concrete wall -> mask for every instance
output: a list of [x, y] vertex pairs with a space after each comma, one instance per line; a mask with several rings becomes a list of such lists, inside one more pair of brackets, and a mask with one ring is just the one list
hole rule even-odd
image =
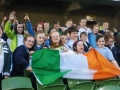
[[[58, 20], [60, 22], [61, 26], [64, 26], [64, 23], [63, 12], [61, 8], [44, 8], [40, 7], [34, 10], [35, 9], [30, 6], [29, 5], [29, 9], [28, 7], [27, 10], [23, 8], [19, 9], [14, 8], [16, 7], [12, 8], [14, 7], [12, 6], [11, 5], [7, 7], [5, 11], [5, 15], [8, 16], [9, 16], [9, 13], [13, 10], [15, 10], [17, 13], [17, 17], [21, 22], [21, 19], [24, 23], [24, 19], [23, 19], [24, 17], [26, 12], [28, 13], [33, 25], [37, 23], [37, 22], [44, 21], [49, 21], [51, 24], [54, 20]], [[84, 17], [89, 14], [93, 15], [97, 15], [96, 16], [97, 21], [102, 23], [104, 21], [108, 21], [110, 24], [109, 30], [113, 30], [111, 29], [115, 26], [114, 24], [114, 20], [113, 16], [111, 12], [100, 11], [84, 10], [79, 10], [71, 12], [69, 16], [68, 15], [68, 19], [72, 19], [74, 23], [78, 24], [80, 18], [83, 17]], [[120, 20], [118, 20], [118, 29], [120, 29], [119, 24]]]

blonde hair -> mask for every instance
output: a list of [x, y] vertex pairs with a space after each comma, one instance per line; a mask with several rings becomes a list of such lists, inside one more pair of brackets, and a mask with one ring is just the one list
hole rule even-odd
[[100, 28], [98, 27], [100, 27], [99, 24], [97, 24], [93, 25], [93, 28], [96, 27]]
[[44, 34], [46, 36], [44, 32], [38, 31], [37, 33], [36, 31], [36, 36], [38, 36], [40, 34]]
[[113, 35], [113, 32], [111, 31], [109, 31], [104, 34], [106, 35]]

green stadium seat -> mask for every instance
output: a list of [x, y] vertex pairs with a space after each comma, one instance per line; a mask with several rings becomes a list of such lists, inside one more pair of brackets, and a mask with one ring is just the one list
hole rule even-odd
[[75, 87], [76, 89], [89, 90], [94, 90], [95, 88], [95, 83], [93, 82], [84, 82], [82, 83], [76, 84]]
[[27, 88], [20, 88], [16, 89], [9, 89], [12, 90], [33, 90], [35, 89]]
[[120, 90], [120, 87], [116, 86], [103, 86], [96, 89], [97, 90]]
[[37, 80], [37, 86], [38, 90], [66, 90], [66, 84], [65, 86], [61, 78], [60, 78], [58, 79], [54, 82], [49, 85], [45, 86], [46, 85], [41, 85]]
[[112, 78], [100, 80], [95, 80], [95, 83], [97, 87], [99, 87], [103, 86], [103, 82], [107, 80], [119, 80], [115, 78], [117, 77], [114, 77]]
[[[89, 80], [83, 80], [71, 79], [67, 79], [68, 81], [68, 85], [70, 89], [70, 90], [74, 89], [78, 89], [87, 90], [93, 90], [95, 87], [95, 83]], [[85, 86], [88, 85], [88, 87]], [[90, 89], [88, 89], [88, 88], [89, 88]]]
[[118, 79], [113, 79], [109, 80], [106, 80], [102, 82], [102, 85], [106, 86], [107, 85], [119, 86], [120, 84], [120, 80]]
[[30, 79], [26, 77], [9, 77], [11, 78], [3, 79], [2, 82], [2, 90], [24, 90], [22, 89], [27, 90], [35, 90], [33, 89], [32, 89], [32, 85]]
[[24, 76], [27, 77], [29, 77], [27, 76], [31, 73], [25, 69], [24, 72]]
[[[66, 86], [62, 85], [52, 85], [48, 86], [44, 86], [41, 90], [66, 90]], [[38, 90], [40, 90], [39, 88]]]

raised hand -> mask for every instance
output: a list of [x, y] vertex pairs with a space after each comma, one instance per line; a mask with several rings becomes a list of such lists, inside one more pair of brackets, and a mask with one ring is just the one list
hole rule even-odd
[[6, 21], [7, 19], [6, 15], [3, 19], [3, 21]]
[[30, 72], [32, 72], [32, 68], [29, 66], [26, 70]]
[[13, 11], [10, 13], [9, 20], [11, 21], [15, 19], [16, 17], [16, 15], [15, 17], [16, 13], [17, 12]]
[[25, 15], [24, 19], [28, 21], [30, 21], [30, 19], [27, 13], [25, 13]]
[[82, 27], [86, 30], [87, 30], [87, 27], [85, 26]]
[[112, 29], [114, 30], [112, 31], [117, 32], [117, 29], [115, 28]]
[[15, 23], [13, 24], [18, 23], [18, 21], [16, 17], [15, 16], [13, 23]]

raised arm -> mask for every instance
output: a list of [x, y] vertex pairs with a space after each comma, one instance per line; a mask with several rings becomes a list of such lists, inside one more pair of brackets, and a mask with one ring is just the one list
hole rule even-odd
[[2, 21], [1, 24], [2, 28], [4, 28], [5, 21], [7, 20], [7, 17], [5, 16]]
[[10, 13], [9, 19], [5, 25], [5, 26], [4, 30], [8, 37], [8, 38], [12, 39], [13, 38], [15, 34], [13, 33], [15, 32], [10, 29], [12, 24], [13, 19], [14, 20], [16, 12], [14, 11]]
[[34, 30], [32, 29], [32, 25], [30, 21], [30, 19], [27, 13], [26, 14], [24, 18], [27, 22], [26, 23], [26, 28], [28, 29], [28, 33], [33, 36], [35, 36]]

